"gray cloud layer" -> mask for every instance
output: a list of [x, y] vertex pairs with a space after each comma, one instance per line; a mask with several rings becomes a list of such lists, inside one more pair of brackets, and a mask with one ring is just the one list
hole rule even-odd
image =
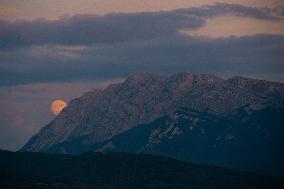
[[205, 18], [229, 14], [267, 20], [277, 20], [281, 18], [275, 16], [269, 11], [232, 4], [216, 4], [208, 6], [151, 13], [110, 14], [105, 16], [81, 15], [59, 19], [54, 21], [42, 20], [9, 22], [1, 20], [0, 27], [0, 80], [0, 85], [14, 85], [37, 82], [54, 82], [123, 77], [138, 72], [148, 72], [168, 74], [175, 72], [187, 70], [193, 72], [214, 73], [222, 76], [241, 75], [251, 76], [265, 79], [280, 80], [284, 72], [284, 36], [278, 35], [260, 35], [236, 38], [232, 37], [215, 39], [197, 38], [186, 36], [180, 33], [180, 29], [194, 29], [204, 26]]
[[184, 70], [203, 73], [214, 73], [222, 76], [241, 75], [254, 76], [265, 79], [280, 80], [284, 72], [284, 66], [283, 62], [284, 58], [284, 36], [264, 35], [237, 38], [235, 37], [220, 39], [188, 38], [174, 38], [166, 40], [156, 40], [99, 46], [89, 46], [75, 49], [58, 46], [58, 47], [51, 46], [35, 47], [21, 49], [6, 55], [5, 60], [11, 60], [0, 69], [0, 85], [12, 85], [24, 83], [41, 82], [78, 80], [123, 77], [138, 72], [149, 72], [167, 74]]
[[217, 3], [213, 5], [205, 5], [200, 7], [196, 7], [187, 9], [179, 9], [174, 12], [177, 12], [185, 14], [193, 15], [201, 17], [212, 17], [226, 14], [230, 14], [240, 16], [252, 17], [257, 19], [272, 20], [276, 20], [281, 19], [281, 18], [272, 14], [271, 12], [264, 9], [259, 9], [250, 7], [242, 6], [244, 5], [235, 4]]
[[156, 38], [161, 38], [175, 35], [179, 29], [200, 27], [205, 22], [201, 19], [187, 16], [183, 14], [179, 14], [168, 12], [162, 12], [158, 13], [148, 13], [126, 14], [112, 14], [104, 16], [84, 15], [78, 15], [54, 21], [43, 20], [10, 22], [2, 21], [0, 24], [0, 29], [3, 33], [0, 37], [1, 47], [13, 47], [29, 45], [60, 44], [58, 45], [86, 45], [102, 43], [113, 43], [129, 41], [144, 40]]
[[0, 47], [4, 48], [31, 45], [57, 44], [58, 45], [86, 45], [102, 43], [112, 43], [129, 41], [144, 40], [157, 38], [170, 37], [178, 34], [181, 29], [194, 29], [203, 26], [205, 21], [202, 17], [212, 17], [227, 14], [231, 14], [241, 16], [249, 16], [257, 19], [272, 20], [276, 20], [281, 18], [272, 15], [269, 11], [254, 8], [246, 7], [242, 5], [218, 3], [218, 4], [185, 9], [180, 9], [172, 11], [165, 11], [153, 13], [138, 13], [116, 14], [110, 14], [105, 16], [87, 15], [76, 15], [71, 17], [67, 17], [52, 21], [48, 20], [40, 19], [32, 21], [16, 21], [12, 22], [0, 20]]

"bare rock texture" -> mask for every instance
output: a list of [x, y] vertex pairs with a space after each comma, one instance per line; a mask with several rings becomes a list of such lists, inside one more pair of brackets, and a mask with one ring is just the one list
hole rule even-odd
[[[211, 113], [213, 115], [227, 115], [238, 108], [248, 104], [252, 104], [256, 106], [270, 106], [284, 108], [284, 84], [240, 77], [235, 77], [225, 80], [215, 76], [202, 74], [179, 73], [168, 77], [166, 76], [159, 76], [148, 74], [135, 75], [128, 78], [122, 83], [111, 85], [103, 90], [94, 90], [84, 94], [79, 98], [72, 100], [66, 108], [51, 122], [41, 129], [39, 133], [32, 137], [26, 145], [20, 150], [27, 151], [49, 151], [53, 146], [61, 143], [68, 142], [82, 151], [87, 151], [94, 143], [105, 141], [138, 125], [148, 123], [164, 115], [169, 115], [181, 107], [190, 108], [199, 111]], [[65, 148], [61, 148], [57, 153], [70, 153]]]

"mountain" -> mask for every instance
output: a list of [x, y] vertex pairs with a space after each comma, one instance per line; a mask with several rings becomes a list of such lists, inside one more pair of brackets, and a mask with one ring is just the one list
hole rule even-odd
[[284, 109], [277, 109], [264, 106], [247, 105], [234, 111], [230, 114], [226, 116], [217, 116], [204, 112], [200, 112], [186, 108], [181, 108], [172, 114], [161, 117], [148, 124], [140, 125], [114, 137], [111, 139], [97, 144], [93, 146], [92, 150], [97, 151], [110, 152], [108, 151], [116, 152], [137, 153], [163, 155], [183, 160], [188, 160], [197, 163], [224, 166], [239, 169], [252, 171], [264, 174], [279, 175], [284, 175], [284, 162], [283, 164], [284, 154], [283, 150], [284, 144], [283, 129], [284, 121], [283, 117], [284, 113]]
[[217, 167], [192, 164], [193, 163], [179, 161], [164, 157], [158, 157], [147, 155], [134, 155], [119, 153], [86, 153], [78, 156], [68, 155], [59, 155], [39, 153], [23, 152], [16, 152], [0, 151], [0, 188], [19, 189], [33, 188], [34, 189], [63, 189], [67, 188], [76, 189], [84, 188], [109, 189], [143, 189], [177, 189], [197, 188], [200, 189], [213, 189], [217, 188], [222, 189], [237, 189], [241, 188], [254, 189], [271, 189], [284, 188], [284, 181], [278, 178], [261, 176], [251, 173], [232, 170]]
[[[284, 108], [284, 84], [278, 83], [239, 77], [235, 77], [225, 80], [212, 75], [201, 75], [186, 73], [180, 73], [168, 77], [148, 74], [135, 75], [126, 79], [123, 83], [112, 85], [103, 90], [96, 90], [83, 94], [80, 98], [72, 100], [66, 108], [52, 121], [40, 130], [40, 132], [31, 138], [21, 151], [36, 151], [60, 153], [80, 153], [91, 149], [96, 144], [110, 139], [115, 136], [139, 125], [149, 123], [160, 117], [171, 114], [181, 107], [190, 108], [202, 112], [207, 112], [213, 115], [219, 115], [224, 116], [241, 107], [247, 104], [270, 106], [274, 108]], [[61, 148], [54, 148], [59, 145]]]

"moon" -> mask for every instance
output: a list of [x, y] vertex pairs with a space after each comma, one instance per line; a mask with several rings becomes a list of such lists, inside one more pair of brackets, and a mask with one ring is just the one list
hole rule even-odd
[[62, 110], [63, 109], [67, 106], [67, 103], [64, 101], [59, 99], [54, 101], [53, 101], [51, 105], [51, 110], [54, 115], [58, 115]]

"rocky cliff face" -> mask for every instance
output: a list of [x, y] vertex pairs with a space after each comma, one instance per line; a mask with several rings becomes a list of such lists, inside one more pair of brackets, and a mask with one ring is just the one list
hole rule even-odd
[[[77, 153], [88, 150], [93, 144], [107, 140], [140, 124], [148, 123], [164, 115], [169, 115], [181, 107], [185, 107], [215, 115], [225, 115], [248, 103], [257, 105], [259, 104], [277, 107], [284, 107], [284, 86], [283, 84], [237, 77], [226, 80], [210, 75], [196, 75], [188, 73], [180, 73], [175, 75], [167, 77], [148, 74], [138, 75], [132, 76], [126, 79], [123, 83], [112, 85], [103, 90], [95, 90], [87, 93], [77, 99], [72, 100], [66, 108], [53, 120], [47, 125], [24, 146], [21, 150], [28, 151], [49, 151], [55, 146], [60, 146], [59, 144], [66, 143], [70, 144], [71, 149], [80, 149]], [[53, 152], [70, 153], [65, 145]]]

